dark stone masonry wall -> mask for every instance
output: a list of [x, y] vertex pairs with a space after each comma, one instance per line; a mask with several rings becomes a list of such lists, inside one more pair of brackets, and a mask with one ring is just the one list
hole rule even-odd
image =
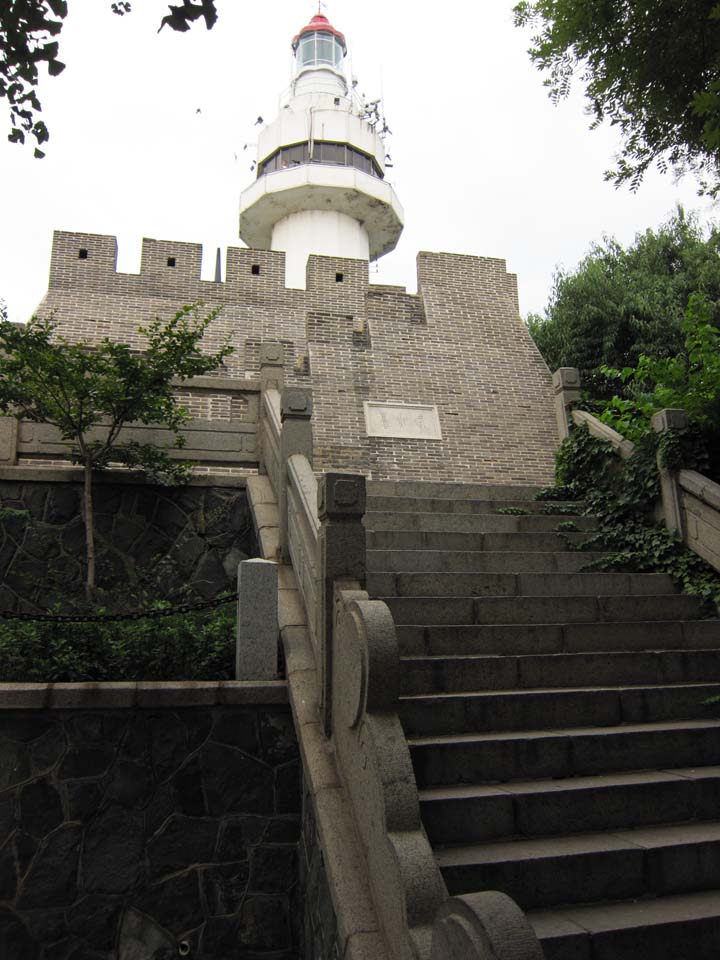
[[178, 956], [218, 960], [262, 958], [284, 960], [297, 957], [301, 938], [297, 854], [301, 826], [300, 765], [291, 715], [287, 707], [246, 707], [167, 709], [8, 711], [0, 713], [0, 957], [6, 960], [166, 960]]
[[[210, 598], [235, 586], [238, 562], [256, 554], [245, 489], [192, 486], [173, 488], [125, 483], [97, 482], [94, 488], [98, 586], [104, 591], [120, 593], [124, 608], [158, 598], [177, 599], [187, 592], [191, 598]], [[27, 511], [26, 517], [0, 520], [0, 609], [35, 611], [65, 605], [73, 595], [81, 595], [85, 568], [85, 533], [81, 515], [82, 487], [80, 483], [22, 482], [0, 480], [0, 507]]]
[[341, 960], [337, 934], [337, 921], [331, 897], [322, 849], [317, 834], [316, 815], [312, 796], [305, 785], [303, 796], [303, 818], [299, 849], [299, 875], [303, 906], [304, 960]]

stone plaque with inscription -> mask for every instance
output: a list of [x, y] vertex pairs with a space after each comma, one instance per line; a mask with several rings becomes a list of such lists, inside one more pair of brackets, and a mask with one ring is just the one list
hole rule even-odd
[[388, 401], [390, 402], [366, 401], [364, 407], [367, 436], [407, 439], [441, 440], [442, 436], [437, 407], [429, 404], [416, 404]]

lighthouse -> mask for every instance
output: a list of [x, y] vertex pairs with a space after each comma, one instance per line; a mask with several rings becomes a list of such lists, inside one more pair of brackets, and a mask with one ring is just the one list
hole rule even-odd
[[250, 248], [284, 251], [286, 255], [286, 284], [304, 289], [307, 256], [316, 254], [374, 261], [395, 248], [403, 228], [403, 211], [392, 185], [385, 180], [386, 162], [383, 122], [375, 104], [363, 104], [348, 85], [345, 71], [346, 39], [320, 12], [293, 38], [294, 69], [290, 89], [275, 120], [263, 128], [259, 136], [255, 182], [241, 193], [239, 235]]

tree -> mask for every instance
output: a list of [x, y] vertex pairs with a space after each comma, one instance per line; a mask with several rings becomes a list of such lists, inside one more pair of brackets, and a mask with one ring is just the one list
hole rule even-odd
[[523, 0], [514, 7], [516, 25], [531, 25], [538, 29], [528, 53], [534, 62], [546, 75], [545, 81], [555, 102], [568, 95], [572, 79], [578, 74], [585, 88], [595, 126], [606, 120], [620, 129], [624, 144], [615, 168], [606, 173], [606, 179], [636, 189], [653, 162], [663, 171], [670, 167], [678, 174], [693, 170], [701, 180], [701, 191], [715, 196], [720, 190], [720, 4], [715, 0], [696, 0], [692, 4], [673, 0]]
[[[690, 423], [704, 446], [704, 455], [710, 459], [708, 465], [716, 477], [720, 466], [720, 329], [710, 321], [712, 306], [702, 294], [692, 294], [682, 327], [683, 345], [676, 355], [659, 358], [641, 355], [635, 366], [617, 370], [602, 368], [604, 374], [623, 384], [623, 396], [614, 396], [598, 406], [601, 418], [629, 439], [635, 441], [651, 430], [650, 421], [654, 413], [666, 408], [681, 408], [688, 414]], [[698, 447], [692, 452], [698, 456]]]
[[[11, 130], [8, 139], [15, 143], [24, 143], [27, 136], [31, 136], [37, 144], [34, 151], [35, 157], [42, 158], [45, 154], [39, 147], [50, 138], [48, 129], [40, 118], [41, 106], [37, 93], [40, 65], [45, 63], [49, 74], [56, 77], [65, 69], [65, 65], [59, 58], [59, 43], [56, 39], [61, 32], [68, 11], [67, 0], [0, 0], [0, 98], [6, 97], [9, 103]], [[160, 27], [167, 26], [176, 31], [187, 31], [193, 21], [203, 18], [208, 30], [213, 27], [217, 19], [215, 0], [184, 0], [179, 5], [169, 5], [169, 13], [161, 20]], [[112, 12], [121, 16], [131, 12], [131, 3], [120, 0], [110, 4]]]
[[201, 319], [195, 306], [183, 306], [168, 323], [156, 320], [139, 331], [147, 338], [144, 353], [134, 352], [128, 344], [104, 339], [96, 344], [72, 343], [56, 335], [54, 323], [33, 318], [26, 326], [12, 324], [0, 303], [0, 412], [57, 427], [63, 440], [70, 442], [73, 461], [84, 466], [84, 514], [87, 560], [86, 591], [90, 599], [95, 585], [95, 556], [92, 491], [93, 471], [105, 469], [112, 463], [143, 468], [153, 480], [166, 484], [186, 481], [190, 465], [171, 460], [167, 451], [152, 445], [122, 440], [123, 427], [133, 422], [163, 425], [172, 432], [176, 449], [185, 444], [180, 429], [190, 416], [173, 395], [173, 378], [185, 379], [215, 370], [234, 349], [226, 343], [213, 353], [200, 353], [200, 343], [217, 310]]
[[585, 374], [604, 365], [620, 369], [635, 365], [642, 354], [655, 358], [671, 357], [683, 349], [683, 322], [692, 294], [703, 294], [709, 305], [711, 323], [720, 326], [720, 232], [714, 225], [705, 231], [696, 216], [687, 214], [680, 208], [659, 228], [637, 235], [633, 243], [625, 249], [615, 239], [607, 238], [595, 245], [573, 271], [556, 271], [551, 297], [543, 315], [529, 315], [528, 322], [531, 333], [551, 369], [566, 366], [578, 366]]

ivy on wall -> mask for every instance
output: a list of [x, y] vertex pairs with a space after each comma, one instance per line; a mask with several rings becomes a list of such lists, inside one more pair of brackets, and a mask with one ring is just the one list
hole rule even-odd
[[683, 592], [706, 600], [709, 614], [713, 612], [713, 604], [720, 603], [720, 578], [717, 572], [654, 519], [654, 506], [660, 494], [657, 455], [660, 446], [662, 464], [674, 469], [693, 465], [693, 451], [697, 449], [696, 437], [692, 431], [670, 432], [667, 438], [660, 439], [648, 430], [635, 437], [636, 452], [626, 460], [621, 459], [609, 442], [591, 436], [586, 426], [573, 429], [571, 436], [563, 441], [556, 458], [556, 487], [542, 493], [540, 498], [578, 500], [584, 503], [585, 513], [599, 518], [599, 530], [582, 543], [581, 550], [606, 552], [604, 556], [585, 568], [613, 571], [668, 573]]

